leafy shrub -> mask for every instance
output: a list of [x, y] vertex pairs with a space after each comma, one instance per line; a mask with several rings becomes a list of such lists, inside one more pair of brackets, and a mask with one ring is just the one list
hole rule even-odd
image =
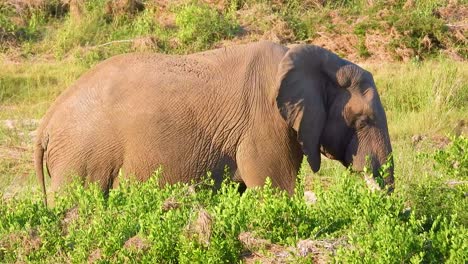
[[[420, 155], [421, 162], [428, 162], [433, 163], [438, 174], [429, 176], [429, 178], [418, 183], [409, 184], [407, 194], [408, 202], [417, 217], [423, 220], [422, 224], [425, 230], [435, 229], [438, 228], [441, 221], [448, 225], [452, 225], [455, 223], [459, 223], [463, 225], [454, 229], [461, 229], [461, 233], [466, 232], [465, 228], [468, 223], [468, 213], [466, 210], [466, 194], [468, 191], [466, 183], [467, 175], [467, 157], [466, 150], [468, 146], [468, 141], [465, 137], [462, 136], [455, 138], [445, 150], [438, 150], [432, 154], [424, 154]], [[440, 242], [446, 246], [447, 242]], [[451, 232], [446, 230], [443, 232]]]
[[[323, 257], [332, 258], [339, 262], [373, 262], [446, 261], [458, 262], [467, 257], [463, 238], [466, 237], [466, 228], [456, 216], [437, 215], [431, 223], [426, 223], [427, 215], [419, 214], [403, 210], [405, 202], [401, 196], [369, 191], [357, 175], [347, 172], [333, 180], [327, 191], [318, 186], [316, 190], [318, 201], [314, 204], [307, 204], [303, 197], [304, 187], [299, 180], [295, 195], [291, 197], [272, 187], [270, 181], [261, 189], [248, 189], [243, 195], [239, 195], [237, 183], [225, 182], [217, 193], [212, 191], [213, 181], [206, 180], [200, 185], [177, 184], [159, 187], [157, 176], [144, 183], [139, 183], [123, 180], [119, 187], [111, 191], [107, 199], [95, 185], [86, 188], [76, 184], [69, 187], [67, 196], [58, 197], [54, 208], [44, 208], [38, 196], [5, 201], [0, 199], [0, 262], [28, 261], [65, 262], [84, 262], [95, 258], [112, 262], [138, 261], [167, 262], [201, 262], [206, 263], [237, 262], [245, 249], [238, 237], [241, 232], [252, 232], [286, 250], [292, 248], [291, 255], [296, 261], [307, 261], [310, 256], [302, 256], [294, 252], [297, 242], [303, 239], [315, 241], [341, 241]], [[138, 248], [129, 246], [131, 240], [141, 241]], [[200, 229], [200, 215], [205, 215], [204, 228]]]
[[0, 43], [5, 43], [8, 38], [13, 37], [17, 29], [17, 25], [12, 22], [11, 18], [13, 17], [14, 11], [11, 7], [3, 3], [0, 3]]
[[453, 137], [451, 142], [446, 149], [441, 150], [437, 150], [433, 157], [435, 164], [435, 168], [443, 172], [448, 176], [466, 180], [468, 179], [468, 139], [462, 135], [458, 137]]
[[234, 18], [228, 16], [224, 16], [216, 11], [216, 10], [207, 5], [195, 3], [192, 3], [181, 6], [176, 12], [176, 25], [179, 27], [177, 36], [183, 44], [193, 48], [193, 49], [198, 50], [209, 47], [213, 43], [225, 38], [230, 38], [237, 32], [238, 26]]
[[402, 37], [390, 44], [391, 46], [396, 48], [401, 46], [409, 48], [415, 51], [416, 54], [420, 56], [433, 53], [440, 48], [441, 42], [443, 39], [448, 37], [446, 34], [447, 29], [445, 27], [443, 21], [431, 15], [423, 15], [418, 12], [407, 12], [404, 16], [396, 13], [389, 18], [390, 25], [392, 26], [401, 33]]
[[0, 3], [0, 48], [7, 48], [3, 47], [4, 43], [27, 41], [36, 40], [40, 38], [45, 25], [49, 18], [48, 14], [43, 9], [31, 7], [26, 8], [23, 12], [19, 13], [6, 3]]
[[[268, 6], [279, 21], [272, 22], [269, 27], [279, 39], [285, 42], [308, 41], [321, 31], [329, 31], [338, 36], [349, 34], [351, 29], [344, 25], [342, 19], [333, 19], [338, 16], [345, 18], [347, 24], [359, 21], [354, 34], [358, 36], [358, 43], [353, 43], [359, 56], [364, 58], [375, 55], [375, 48], [367, 47], [366, 26], [360, 25], [363, 19], [367, 25], [372, 24], [376, 35], [393, 34], [384, 51], [393, 54], [395, 58], [406, 59], [414, 56], [417, 60], [436, 55], [441, 50], [450, 50], [466, 58], [466, 49], [463, 43], [463, 34], [456, 29], [448, 28], [446, 18], [437, 16], [438, 8], [448, 6], [446, 1], [433, 0], [429, 1], [415, 1], [412, 8], [405, 7], [406, 1], [366, 1], [362, 0], [314, 1], [228, 0], [217, 3], [189, 0], [180, 2], [178, 8], [173, 2], [163, 6], [157, 1], [109, 1], [95, 0], [79, 1], [79, 12], [72, 12], [74, 7], [59, 0], [51, 1], [34, 1], [42, 4], [34, 6], [25, 5], [21, 12], [16, 12], [12, 6], [5, 3], [0, 3], [0, 39], [8, 40], [7, 45], [2, 45], [4, 50], [20, 46], [23, 54], [54, 53], [59, 57], [81, 53], [95, 53], [90, 56], [83, 54], [79, 57], [92, 57], [96, 60], [102, 60], [112, 55], [136, 50], [131, 43], [125, 42], [116, 42], [110, 47], [99, 47], [100, 51], [79, 50], [82, 46], [97, 46], [111, 41], [150, 36], [157, 38], [158, 42], [154, 50], [171, 53], [186, 53], [211, 48], [220, 40], [232, 38], [239, 30], [238, 19], [250, 9], [254, 10], [258, 4]], [[177, 27], [173, 28], [172, 20], [169, 27], [158, 19], [165, 16], [170, 21], [175, 14]], [[272, 17], [255, 17], [255, 24], [269, 24]], [[256, 39], [261, 38], [261, 32], [252, 32]], [[241, 25], [249, 30], [249, 20]], [[77, 18], [70, 21], [69, 16]], [[74, 49], [78, 50], [70, 53]]]

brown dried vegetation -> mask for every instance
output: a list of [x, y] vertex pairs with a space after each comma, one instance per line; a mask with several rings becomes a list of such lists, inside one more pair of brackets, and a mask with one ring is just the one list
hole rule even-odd
[[213, 219], [211, 215], [203, 208], [199, 208], [197, 214], [197, 218], [187, 226], [186, 231], [186, 235], [191, 239], [195, 239], [202, 245], [208, 246], [210, 242], [213, 224]]
[[339, 247], [346, 245], [344, 238], [325, 240], [310, 240], [312, 239], [301, 240], [297, 242], [296, 247], [291, 247], [283, 246], [272, 243], [268, 240], [260, 238], [254, 232], [243, 232], [239, 234], [238, 238], [244, 249], [243, 253], [241, 255], [242, 259], [247, 263], [256, 263], [259, 261], [262, 263], [294, 263], [296, 257], [306, 258], [314, 263], [329, 263], [331, 257]]

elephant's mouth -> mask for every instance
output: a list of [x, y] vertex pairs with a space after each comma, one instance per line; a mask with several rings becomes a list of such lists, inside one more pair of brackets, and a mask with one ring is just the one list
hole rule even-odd
[[352, 133], [348, 133], [339, 144], [335, 146], [328, 149], [321, 144], [320, 151], [324, 156], [330, 159], [339, 161], [343, 165], [346, 167], [350, 166], [353, 162], [353, 155], [355, 155], [357, 150], [357, 136]]
[[349, 141], [348, 145], [347, 143], [345, 154], [341, 162], [345, 167], [350, 167], [348, 166], [354, 165], [353, 162], [353, 160], [357, 153], [357, 140], [358, 142], [357, 136], [353, 136]]
[[341, 157], [338, 157], [335, 155], [326, 150], [322, 145], [320, 149], [321, 154], [328, 158], [332, 160], [336, 160], [340, 162], [343, 166], [348, 167], [351, 163], [352, 162], [344, 158], [347, 155], [345, 155]]
[[336, 157], [329, 152], [322, 146], [320, 148], [321, 155], [322, 154], [328, 158], [334, 160], [336, 160]]

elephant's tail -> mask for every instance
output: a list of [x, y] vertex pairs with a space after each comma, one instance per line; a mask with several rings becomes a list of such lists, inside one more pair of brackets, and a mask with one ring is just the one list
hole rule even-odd
[[45, 150], [43, 146], [42, 145], [40, 138], [37, 142], [39, 142], [35, 145], [34, 156], [34, 162], [36, 175], [41, 186], [42, 191], [43, 195], [43, 201], [45, 206], [47, 207], [47, 199], [45, 182], [44, 173], [43, 159]]

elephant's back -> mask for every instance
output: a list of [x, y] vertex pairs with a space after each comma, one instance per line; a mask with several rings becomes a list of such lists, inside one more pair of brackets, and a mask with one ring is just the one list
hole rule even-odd
[[[50, 162], [57, 160], [68, 162], [73, 162], [73, 157], [85, 157], [91, 161], [101, 156], [105, 156], [122, 164], [124, 149], [131, 143], [127, 138], [149, 136], [148, 126], [152, 123], [164, 123], [173, 118], [187, 114], [185, 110], [189, 109], [187, 98], [200, 95], [192, 90], [193, 84], [199, 82], [195, 87], [208, 83], [209, 74], [203, 71], [203, 63], [197, 63], [183, 56], [174, 56], [155, 54], [137, 53], [115, 56], [99, 64], [84, 74], [71, 86], [60, 95], [44, 117], [39, 130], [39, 141], [47, 141], [48, 147], [59, 151], [47, 153]], [[176, 108], [182, 110], [177, 113], [173, 111], [175, 105], [185, 106]], [[194, 76], [197, 78], [186, 81]]]

